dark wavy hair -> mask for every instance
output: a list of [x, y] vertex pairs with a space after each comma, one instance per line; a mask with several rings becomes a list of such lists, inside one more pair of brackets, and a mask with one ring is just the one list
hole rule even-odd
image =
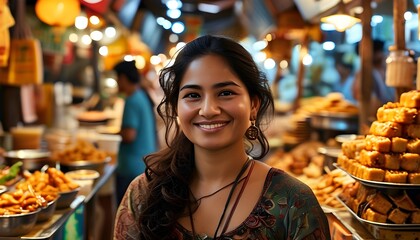
[[[166, 129], [165, 139], [168, 147], [145, 158], [149, 192], [142, 203], [140, 217], [141, 239], [172, 239], [177, 238], [171, 234], [178, 219], [186, 214], [186, 208], [190, 202], [190, 193], [189, 184], [195, 164], [193, 157], [194, 153], [193, 143], [183, 134], [176, 122], [177, 106], [180, 84], [186, 70], [193, 61], [205, 55], [216, 55], [224, 58], [229, 65], [246, 87], [251, 98], [256, 96], [260, 101], [260, 107], [256, 117], [256, 126], [260, 128], [268, 118], [264, 118], [268, 112], [273, 113], [274, 108], [272, 95], [265, 74], [259, 70], [252, 57], [246, 49], [233, 40], [225, 37], [205, 35], [190, 42], [180, 50], [173, 64], [163, 69], [159, 76], [159, 81], [164, 93], [164, 97], [158, 107], [158, 113], [165, 123]], [[255, 159], [261, 159], [268, 153], [269, 146], [266, 138], [262, 132], [255, 141], [248, 141], [247, 153]]]

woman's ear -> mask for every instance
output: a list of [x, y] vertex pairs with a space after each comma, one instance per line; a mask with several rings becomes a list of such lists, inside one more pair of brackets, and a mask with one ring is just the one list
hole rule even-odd
[[255, 97], [251, 98], [251, 116], [256, 116], [258, 111], [260, 107], [260, 103], [261, 103], [259, 98], [257, 96], [253, 96]]

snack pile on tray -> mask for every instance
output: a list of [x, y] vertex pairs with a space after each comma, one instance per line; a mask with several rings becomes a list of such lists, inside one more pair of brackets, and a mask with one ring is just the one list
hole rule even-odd
[[321, 178], [316, 185], [311, 187], [317, 199], [321, 205], [325, 205], [337, 209], [343, 208], [342, 204], [335, 198], [343, 191], [346, 186], [355, 184], [355, 180], [350, 177], [342, 171], [338, 169], [334, 169], [321, 177]]
[[104, 151], [98, 149], [91, 143], [87, 141], [83, 140], [78, 140], [74, 145], [67, 147], [61, 151], [57, 151], [53, 152], [51, 158], [57, 161], [61, 162], [84, 161], [99, 161], [97, 162], [103, 161], [107, 158], [109, 154]]
[[342, 201], [356, 214], [363, 219], [374, 222], [381, 223], [404, 224], [420, 224], [420, 210], [413, 199], [420, 197], [420, 195], [413, 190], [409, 195], [406, 190], [396, 191], [382, 191], [375, 188], [367, 187], [357, 182], [353, 185], [348, 185], [339, 196]]
[[7, 192], [0, 195], [0, 216], [12, 215], [33, 212], [39, 208], [47, 206], [47, 201], [40, 195], [34, 192], [34, 191], [30, 189], [25, 191], [23, 190], [17, 190], [13, 192]]
[[373, 122], [370, 128], [369, 133], [364, 139], [359, 139], [346, 142], [342, 144], [342, 154], [339, 155], [337, 162], [341, 168], [345, 169], [349, 173], [359, 178], [372, 181], [383, 182], [399, 183], [420, 184], [420, 91], [414, 90], [402, 94], [399, 102], [385, 104], [377, 110], [377, 120]]
[[51, 195], [51, 199], [52, 198], [61, 192], [67, 192], [78, 188], [80, 186], [69, 178], [61, 171], [55, 168], [48, 168], [46, 172], [35, 171], [34, 173], [25, 175], [25, 181], [20, 182], [16, 185], [16, 189], [26, 190], [31, 187], [33, 188], [35, 192], [39, 192], [41, 195], [46, 196]]

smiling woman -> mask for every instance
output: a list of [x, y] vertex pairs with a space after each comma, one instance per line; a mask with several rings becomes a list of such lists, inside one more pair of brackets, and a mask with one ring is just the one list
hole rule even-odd
[[179, 52], [173, 65], [161, 70], [160, 83], [165, 95], [158, 108], [160, 115], [166, 124], [167, 138], [168, 148], [146, 157], [146, 172], [135, 179], [130, 185], [119, 207], [115, 224], [114, 239], [293, 239], [330, 239], [327, 219], [310, 188], [279, 169], [272, 168], [256, 159], [263, 159], [269, 148], [267, 140], [260, 127], [273, 111], [273, 98], [265, 75], [261, 73], [249, 53], [238, 43], [228, 38], [207, 35], [191, 41]]

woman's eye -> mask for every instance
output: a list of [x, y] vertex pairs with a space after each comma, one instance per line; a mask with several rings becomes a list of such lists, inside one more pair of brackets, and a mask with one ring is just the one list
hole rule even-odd
[[230, 96], [235, 94], [231, 91], [222, 91], [220, 94], [220, 96]]
[[195, 93], [187, 93], [189, 94], [185, 94], [183, 98], [198, 98], [201, 96], [199, 94]]

